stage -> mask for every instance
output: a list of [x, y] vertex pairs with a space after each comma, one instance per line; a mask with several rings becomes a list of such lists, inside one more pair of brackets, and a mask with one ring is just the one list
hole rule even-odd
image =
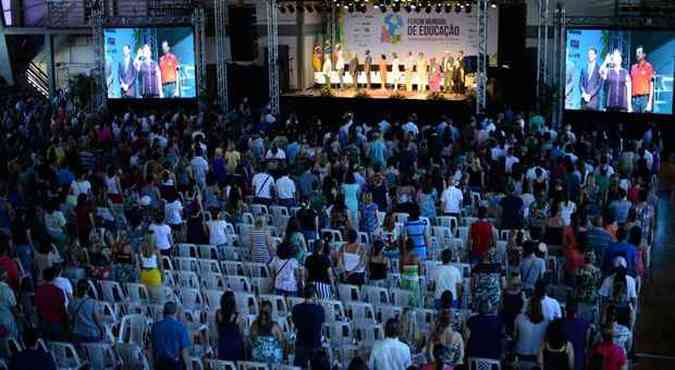
[[415, 113], [420, 121], [432, 122], [439, 119], [443, 115], [462, 121], [468, 120], [475, 109], [475, 103], [472, 96], [448, 93], [413, 92], [376, 89], [356, 89], [352, 88], [340, 89], [313, 88], [300, 91], [296, 91], [282, 94], [281, 98], [282, 116], [295, 112], [304, 118], [319, 117], [327, 124], [340, 124], [339, 118], [346, 112], [353, 112], [358, 122], [378, 122], [383, 119], [404, 122], [409, 118], [410, 114]]

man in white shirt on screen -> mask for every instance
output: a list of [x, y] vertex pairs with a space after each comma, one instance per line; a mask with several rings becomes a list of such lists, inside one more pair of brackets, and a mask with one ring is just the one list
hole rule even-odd
[[444, 190], [441, 197], [441, 202], [444, 215], [448, 216], [457, 217], [459, 216], [462, 207], [463, 201], [463, 194], [461, 190], [456, 187], [457, 183], [454, 179], [450, 178], [449, 181], [450, 184], [447, 189]]
[[[398, 319], [389, 319], [385, 325], [385, 338], [375, 342], [369, 359], [368, 366], [369, 370], [406, 370], [412, 363], [412, 358], [409, 346], [398, 339], [400, 330], [400, 325]], [[371, 329], [366, 327], [366, 330]]]

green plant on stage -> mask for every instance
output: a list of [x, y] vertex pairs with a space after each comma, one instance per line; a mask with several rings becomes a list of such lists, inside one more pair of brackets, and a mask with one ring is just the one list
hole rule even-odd
[[361, 89], [357, 91], [354, 97], [357, 98], [370, 98], [370, 96], [367, 91], [368, 90], [362, 89]]
[[321, 87], [319, 91], [319, 95], [322, 97], [333, 97], [336, 95], [335, 94], [332, 88], [328, 85], [325, 85]]
[[399, 91], [397, 90], [392, 93], [391, 93], [389, 97], [390, 99], [403, 100], [405, 99], [405, 96]]

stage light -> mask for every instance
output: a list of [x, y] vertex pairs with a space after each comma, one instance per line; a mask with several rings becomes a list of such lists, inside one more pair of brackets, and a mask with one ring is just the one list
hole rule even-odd
[[410, 13], [412, 11], [412, 7], [410, 5], [406, 5], [404, 8], [407, 13]]
[[422, 9], [422, 8], [421, 4], [417, 4], [417, 6], [415, 6], [415, 12], [420, 13]]
[[493, 0], [490, 5], [491, 8], [497, 8], [497, 4], [496, 1]]
[[359, 11], [362, 13], [366, 13], [367, 9], [367, 7], [365, 3], [364, 3], [359, 6]]
[[471, 4], [467, 3], [465, 7], [464, 6], [466, 13], [471, 13], [472, 9]]
[[452, 10], [452, 8], [450, 4], [446, 4], [444, 7], [444, 11], [447, 13], [450, 13]]
[[454, 9], [456, 13], [460, 13], [462, 9], [463, 5], [461, 5], [458, 3], [456, 3]]
[[354, 6], [352, 5], [350, 6], [345, 6], [348, 10], [349, 13], [353, 13], [354, 11]]
[[437, 4], [435, 8], [436, 13], [441, 13], [442, 11], [442, 6], [439, 4]]
[[392, 10], [396, 13], [400, 12], [400, 4], [398, 2], [393, 5]]

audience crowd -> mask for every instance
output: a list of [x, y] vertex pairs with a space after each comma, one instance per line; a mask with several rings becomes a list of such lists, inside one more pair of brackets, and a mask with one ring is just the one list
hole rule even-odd
[[227, 369], [291, 368], [370, 370], [466, 369], [473, 363], [497, 365], [504, 369], [616, 370], [629, 368], [642, 286], [649, 283], [651, 251], [662, 239], [656, 226], [659, 201], [668, 200], [675, 183], [675, 161], [664, 149], [657, 127], [650, 126], [641, 138], [629, 139], [620, 130], [575, 132], [570, 125], [554, 129], [541, 116], [510, 111], [457, 123], [445, 116], [431, 123], [412, 114], [404, 121], [365, 122], [347, 112], [335, 125], [290, 114], [285, 121], [264, 110], [257, 112], [245, 99], [230, 115], [203, 108], [197, 114], [175, 110], [152, 113], [116, 112], [94, 113], [81, 110], [73, 100], [63, 96], [50, 102], [27, 96], [12, 96], [2, 103], [0, 154], [0, 354], [7, 369], [93, 368]]

